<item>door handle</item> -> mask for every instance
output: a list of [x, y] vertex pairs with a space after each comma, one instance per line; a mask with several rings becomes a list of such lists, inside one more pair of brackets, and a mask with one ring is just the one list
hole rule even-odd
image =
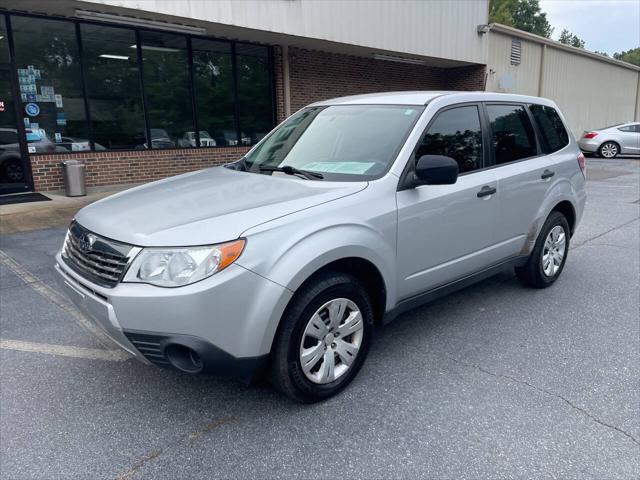
[[547, 179], [552, 177], [556, 174], [554, 173], [556, 172], [545, 169], [541, 176], [541, 179]]
[[492, 195], [496, 193], [496, 188], [485, 185], [482, 188], [477, 194], [477, 197], [480, 198], [487, 196]]

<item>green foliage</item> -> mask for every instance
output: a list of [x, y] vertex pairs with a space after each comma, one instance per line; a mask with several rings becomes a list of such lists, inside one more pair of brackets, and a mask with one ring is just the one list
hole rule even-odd
[[552, 35], [553, 29], [547, 19], [546, 14], [540, 10], [539, 0], [490, 0], [489, 15], [489, 19], [490, 23], [499, 23], [548, 38]]
[[631, 49], [627, 51], [617, 52], [613, 54], [613, 58], [619, 60], [627, 62], [635, 65], [640, 66], [640, 47], [636, 47], [638, 48]]
[[573, 34], [566, 29], [563, 29], [559, 37], [558, 42], [575, 47], [580, 48], [585, 48], [585, 41], [579, 38], [577, 35]]

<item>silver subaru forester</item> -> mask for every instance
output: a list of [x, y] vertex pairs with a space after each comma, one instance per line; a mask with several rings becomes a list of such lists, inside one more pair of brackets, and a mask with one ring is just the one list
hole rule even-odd
[[193, 373], [229, 374], [248, 380], [267, 374], [275, 387], [297, 401], [311, 402], [327, 398], [343, 389], [361, 369], [371, 343], [373, 328], [420, 304], [512, 267], [525, 285], [541, 289], [555, 283], [566, 263], [570, 239], [580, 221], [585, 203], [584, 159], [554, 102], [542, 98], [479, 92], [400, 92], [347, 97], [316, 103], [293, 114], [236, 163], [173, 177], [128, 190], [83, 208], [74, 219], [56, 261], [61, 284], [74, 303], [120, 346], [141, 361]]

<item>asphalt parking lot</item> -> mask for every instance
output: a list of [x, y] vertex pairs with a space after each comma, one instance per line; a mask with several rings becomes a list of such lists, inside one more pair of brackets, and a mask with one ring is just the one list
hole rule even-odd
[[512, 274], [499, 276], [407, 314], [377, 333], [375, 344], [360, 375], [344, 393], [324, 403], [309, 406], [295, 405], [266, 386], [246, 386], [231, 380], [181, 374], [140, 364], [119, 353], [61, 297], [53, 280], [53, 256], [62, 243], [64, 228], [3, 235], [0, 244], [0, 475], [6, 479], [109, 478], [113, 479], [213, 477], [238, 478], [497, 478], [639, 478], [640, 461], [640, 161], [589, 159], [588, 205], [582, 224], [574, 237], [564, 274], [552, 288], [542, 291], [523, 289]]

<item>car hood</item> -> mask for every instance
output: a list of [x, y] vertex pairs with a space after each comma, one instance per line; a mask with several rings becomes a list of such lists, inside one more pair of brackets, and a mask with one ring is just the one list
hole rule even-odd
[[358, 192], [367, 187], [367, 182], [330, 182], [305, 180], [279, 174], [267, 175], [235, 171], [221, 166], [161, 180], [128, 190], [96, 202], [82, 209], [75, 217], [76, 221], [89, 230], [111, 239], [139, 246], [186, 246], [212, 244], [236, 239], [249, 228], [268, 221]]

